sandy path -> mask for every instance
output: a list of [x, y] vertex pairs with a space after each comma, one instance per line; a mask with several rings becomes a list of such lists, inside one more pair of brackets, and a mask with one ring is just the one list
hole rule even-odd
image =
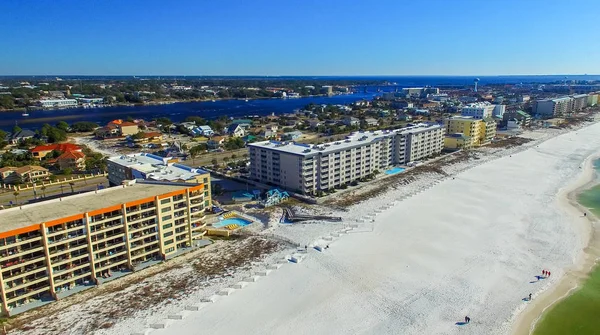
[[[346, 334], [350, 333], [399, 334], [489, 334], [509, 332], [515, 316], [530, 303], [521, 300], [531, 292], [536, 300], [538, 294], [560, 280], [566, 270], [573, 266], [587, 242], [582, 226], [572, 224], [574, 220], [583, 220], [558, 205], [557, 194], [583, 172], [578, 166], [600, 146], [600, 123], [573, 133], [567, 133], [522, 152], [481, 165], [446, 180], [434, 187], [399, 203], [376, 217], [374, 232], [351, 234], [333, 243], [326, 253], [312, 252], [302, 264], [286, 266], [264, 280], [210, 306], [165, 330], [157, 330], [152, 334], [195, 334], [198, 329], [214, 334], [311, 333]], [[367, 202], [356, 206], [348, 216], [359, 217], [374, 209], [377, 203]], [[554, 273], [551, 279], [536, 281], [534, 277], [545, 267]], [[393, 203], [394, 191], [377, 198], [379, 205]], [[474, 322], [467, 326], [455, 325], [468, 313]]]

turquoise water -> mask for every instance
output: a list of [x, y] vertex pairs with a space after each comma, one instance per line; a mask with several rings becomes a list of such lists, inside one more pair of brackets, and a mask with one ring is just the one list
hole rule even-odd
[[386, 174], [390, 175], [399, 173], [404, 171], [405, 170], [404, 168], [396, 167], [389, 170], [386, 170], [385, 173]]
[[[590, 209], [596, 216], [600, 216], [600, 185], [597, 185], [579, 194], [578, 199], [579, 203], [584, 206]], [[593, 164], [596, 171], [596, 180], [600, 179], [600, 159], [595, 160]]]
[[221, 228], [227, 226], [227, 225], [236, 224], [240, 226], [245, 226], [250, 224], [253, 222], [240, 218], [229, 218], [227, 219], [221, 220], [220, 222], [213, 224], [214, 229], [215, 228]]

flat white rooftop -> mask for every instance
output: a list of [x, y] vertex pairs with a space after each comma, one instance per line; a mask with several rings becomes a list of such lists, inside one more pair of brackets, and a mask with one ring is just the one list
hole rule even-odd
[[393, 130], [383, 130], [364, 132], [356, 132], [347, 136], [345, 140], [316, 145], [307, 144], [292, 142], [266, 141], [249, 144], [248, 146], [260, 149], [265, 149], [274, 150], [286, 153], [304, 156], [309, 156], [317, 154], [326, 154], [356, 147], [359, 147], [381, 139], [398, 135], [407, 135], [410, 133], [417, 133], [442, 128], [441, 125], [418, 124], [410, 127]]
[[136, 170], [145, 174], [147, 179], [175, 181], [180, 180], [189, 180], [199, 175], [207, 174], [206, 170], [192, 168], [183, 164], [175, 163], [168, 163], [169, 158], [166, 158], [151, 154], [145, 153], [126, 155], [112, 157], [107, 160], [120, 165]]
[[71, 216], [128, 202], [171, 192], [194, 186], [190, 184], [186, 186], [179, 184], [154, 184], [136, 183], [131, 186], [124, 187], [120, 186], [105, 189], [94, 192], [90, 192], [64, 197], [62, 199], [55, 199], [8, 209], [0, 210], [0, 232], [4, 232], [65, 217]]

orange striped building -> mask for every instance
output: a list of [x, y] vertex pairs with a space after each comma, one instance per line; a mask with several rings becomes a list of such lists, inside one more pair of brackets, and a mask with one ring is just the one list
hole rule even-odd
[[127, 185], [32, 204], [0, 211], [0, 289], [1, 311], [3, 315], [12, 315], [42, 305], [131, 272], [154, 264], [205, 243], [203, 239], [205, 232], [203, 220], [205, 209], [212, 207], [209, 181], [205, 184], [193, 185], [182, 183], [132, 182]]

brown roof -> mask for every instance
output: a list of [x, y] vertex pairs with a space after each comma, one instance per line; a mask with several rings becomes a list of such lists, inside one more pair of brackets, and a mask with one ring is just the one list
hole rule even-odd
[[133, 126], [137, 126], [137, 124], [132, 122], [123, 122], [119, 125], [122, 127]]
[[81, 158], [85, 158], [85, 154], [83, 152], [73, 151], [69, 151], [65, 152], [58, 157], [57, 160], [66, 159], [72, 159], [77, 160]]
[[16, 167], [2, 167], [4, 168], [0, 168], [0, 173], [5, 173], [3, 172], [11, 171], [16, 169]]
[[31, 171], [48, 171], [47, 169], [40, 166], [37, 166], [30, 165], [26, 166], [20, 167], [16, 169], [15, 168], [15, 172], [18, 174], [22, 174]]

